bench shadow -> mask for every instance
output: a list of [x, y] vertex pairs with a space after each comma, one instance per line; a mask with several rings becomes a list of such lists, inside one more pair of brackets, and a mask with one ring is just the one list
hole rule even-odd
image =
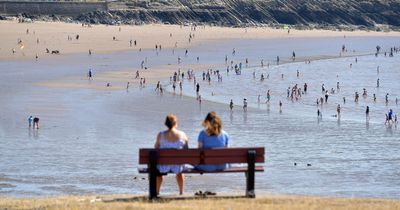
[[152, 200], [149, 199], [148, 196], [139, 196], [114, 198], [102, 199], [102, 202], [108, 203], [117, 202], [165, 202], [181, 200], [195, 200], [214, 199], [218, 200], [221, 199], [233, 199], [244, 198], [248, 198], [247, 196], [241, 195], [219, 195], [221, 196], [215, 195], [207, 195], [195, 196], [191, 196], [187, 195], [189, 196], [161, 196]]

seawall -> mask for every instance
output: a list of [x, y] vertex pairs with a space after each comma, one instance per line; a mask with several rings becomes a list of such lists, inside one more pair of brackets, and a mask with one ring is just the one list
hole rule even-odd
[[107, 11], [107, 2], [32, 2], [10, 1], [0, 1], [0, 14], [5, 15], [15, 15], [23, 13], [30, 15], [54, 15], [77, 16], [80, 14], [96, 11]]

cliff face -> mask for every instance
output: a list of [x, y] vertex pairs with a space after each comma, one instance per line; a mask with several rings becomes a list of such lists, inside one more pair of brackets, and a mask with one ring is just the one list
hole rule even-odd
[[118, 23], [135, 24], [157, 22], [176, 24], [181, 24], [189, 22], [194, 23], [205, 23], [229, 26], [237, 26], [266, 24], [270, 25], [285, 24], [296, 25], [299, 27], [339, 27], [342, 25], [373, 29], [378, 25], [387, 25], [393, 29], [400, 29], [400, 0], [150, 0], [127, 0], [108, 3], [108, 11], [97, 11], [80, 15], [76, 20], [89, 23], [118, 24]]

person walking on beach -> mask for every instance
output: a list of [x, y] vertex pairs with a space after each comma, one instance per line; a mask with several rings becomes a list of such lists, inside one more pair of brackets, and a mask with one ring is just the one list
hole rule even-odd
[[325, 103], [327, 103], [329, 95], [327, 90], [325, 93]]
[[139, 70], [136, 71], [135, 79], [138, 79], [140, 76]]
[[29, 128], [31, 128], [32, 127], [33, 117], [31, 116], [29, 116], [28, 121]]
[[230, 105], [229, 105], [231, 113], [233, 110], [234, 104], [232, 98], [230, 101]]
[[387, 119], [386, 120], [385, 124], [388, 123], [392, 122], [393, 124], [393, 112], [391, 108], [386, 116]]
[[358, 92], [355, 92], [355, 101], [357, 104], [359, 97], [359, 96]]
[[318, 118], [322, 118], [322, 114], [319, 108], [317, 111], [317, 116]]
[[282, 113], [282, 102], [280, 100], [279, 103], [280, 113]]
[[381, 87], [380, 86], [380, 79], [378, 77], [377, 82], [377, 88]]
[[247, 100], [248, 99], [244, 98], [243, 103], [243, 108], [244, 112], [247, 112]]
[[386, 93], [385, 100], [386, 106], [389, 102], [389, 98], [388, 100], [389, 93]]
[[175, 94], [176, 84], [174, 81], [173, 86], [172, 84], [174, 94]]
[[89, 80], [93, 80], [92, 79], [93, 74], [91, 69], [89, 69], [88, 74], [88, 76]]
[[267, 103], [269, 103], [271, 98], [270, 91], [269, 89], [267, 92]]
[[155, 91], [159, 91], [161, 86], [160, 83], [160, 81], [158, 81], [156, 85]]
[[369, 115], [370, 109], [369, 111], [369, 106], [366, 106], [366, 112], [365, 110], [366, 116], [366, 117], [367, 122], [370, 118]]
[[199, 94], [200, 86], [198, 82], [196, 85], [196, 95], [198, 98]]
[[337, 114], [338, 118], [340, 118], [341, 108], [339, 103], [337, 106]]
[[[176, 116], [170, 113], [166, 118], [165, 122], [165, 126], [167, 126], [167, 130], [159, 132], [156, 138], [155, 149], [188, 149], [188, 138], [186, 134], [182, 131], [177, 129], [178, 125], [178, 120]], [[184, 168], [184, 165], [168, 165], [159, 164], [157, 167], [157, 185], [156, 183], [157, 194], [159, 194], [163, 180], [163, 176], [167, 175], [167, 173], [175, 173], [180, 195], [182, 195], [184, 190], [184, 176], [182, 172]]]

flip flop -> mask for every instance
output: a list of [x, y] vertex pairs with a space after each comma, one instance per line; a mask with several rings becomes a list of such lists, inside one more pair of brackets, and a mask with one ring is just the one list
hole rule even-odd
[[204, 195], [212, 195], [213, 196], [217, 194], [214, 192], [206, 191], [205, 190]]

